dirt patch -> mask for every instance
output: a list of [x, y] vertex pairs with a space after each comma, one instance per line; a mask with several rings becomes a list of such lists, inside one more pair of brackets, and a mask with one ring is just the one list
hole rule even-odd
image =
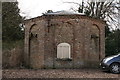
[[118, 78], [119, 76], [119, 74], [114, 74], [107, 72], [105, 72], [99, 69], [41, 69], [37, 70], [25, 69], [6, 69], [4, 70], [3, 71], [3, 78]]

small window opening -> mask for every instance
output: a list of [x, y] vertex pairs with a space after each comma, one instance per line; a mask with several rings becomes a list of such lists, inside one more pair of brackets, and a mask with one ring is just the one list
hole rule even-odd
[[57, 47], [57, 58], [62, 59], [70, 59], [71, 57], [71, 48], [70, 44], [66, 43], [60, 43]]

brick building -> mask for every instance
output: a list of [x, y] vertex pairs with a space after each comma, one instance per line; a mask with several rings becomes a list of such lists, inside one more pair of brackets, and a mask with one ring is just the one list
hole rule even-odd
[[43, 15], [36, 18], [33, 18], [25, 21], [25, 48], [24, 59], [26, 66], [37, 69], [42, 68], [77, 68], [92, 67], [96, 67], [98, 64], [99, 66], [99, 61], [104, 57], [105, 53], [105, 22], [104, 22], [101, 20], [96, 19], [83, 15], [76, 13], [71, 13], [64, 11], [59, 11], [61, 12], [48, 13]]

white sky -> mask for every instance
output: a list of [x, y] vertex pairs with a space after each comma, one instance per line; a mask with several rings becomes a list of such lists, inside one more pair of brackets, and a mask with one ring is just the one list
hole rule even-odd
[[[77, 10], [78, 6], [78, 5], [70, 3], [64, 3], [67, 2], [75, 2], [80, 3], [83, 1], [81, 0], [17, 0], [19, 3], [18, 7], [20, 8], [21, 15], [26, 17], [26, 19], [32, 18], [35, 17], [43, 15], [41, 14], [44, 13], [48, 10], [53, 10], [54, 12], [64, 10], [69, 10], [70, 11], [71, 10], [72, 12], [71, 8], [73, 8]], [[89, 0], [85, 0], [87, 1]]]
[[19, 3], [19, 7], [21, 11], [21, 15], [23, 16], [27, 16], [27, 18], [31, 18], [36, 17], [42, 15], [42, 13], [44, 13], [48, 10], [53, 10], [55, 12], [56, 11], [67, 10], [71, 10], [71, 8], [74, 8], [79, 6], [74, 4], [70, 3], [72, 4], [68, 3], [63, 3], [66, 2], [77, 2], [81, 3], [81, 0], [17, 0]]

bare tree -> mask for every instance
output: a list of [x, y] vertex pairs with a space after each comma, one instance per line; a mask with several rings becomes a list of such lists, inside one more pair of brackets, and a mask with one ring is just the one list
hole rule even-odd
[[82, 3], [70, 2], [64, 2], [66, 3], [70, 3], [75, 4], [79, 6], [77, 11], [80, 13], [84, 13], [85, 15], [100, 19], [105, 20], [108, 24], [112, 25], [109, 23], [113, 23], [115, 27], [116, 26], [117, 28], [116, 22], [118, 22], [117, 19], [117, 15], [119, 14], [120, 6], [119, 7], [120, 3], [118, 2], [116, 1], [118, 0], [111, 0], [111, 2], [108, 2], [107, 0], [103, 2], [98, 2], [98, 0], [94, 0], [94, 2], [89, 1], [87, 2], [84, 0], [82, 0]]

